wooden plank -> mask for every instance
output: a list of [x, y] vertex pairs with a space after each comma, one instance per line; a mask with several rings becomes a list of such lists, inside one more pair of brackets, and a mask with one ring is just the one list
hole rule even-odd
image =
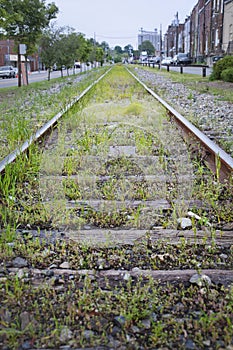
[[[138, 268], [134, 268], [131, 270], [98, 270], [100, 271], [83, 269], [78, 270], [68, 269], [52, 269], [54, 275], [58, 276], [71, 275], [84, 276], [88, 276], [96, 280], [99, 278], [107, 278], [117, 280], [126, 280], [131, 277], [137, 278], [141, 277], [148, 278], [153, 278], [154, 280], [158, 280], [162, 282], [182, 282], [189, 281], [191, 277], [197, 273], [197, 271], [193, 269], [179, 270], [143, 270]], [[212, 283], [218, 284], [229, 285], [233, 282], [233, 270], [208, 269], [204, 269], [200, 271], [200, 275], [205, 275], [210, 278]], [[31, 274], [37, 279], [40, 277], [46, 276], [47, 270], [41, 269], [30, 269]], [[14, 273], [18, 272], [18, 268], [9, 268], [9, 272]]]
[[117, 244], [127, 244], [134, 245], [135, 241], [144, 237], [145, 237], [147, 230], [139, 230], [135, 229], [123, 230], [99, 229], [94, 229], [90, 230], [82, 230], [72, 231], [66, 232], [66, 237], [71, 240], [93, 246], [102, 246], [100, 245], [109, 246], [114, 246]]
[[210, 244], [214, 243], [220, 245], [225, 246], [233, 244], [233, 231], [225, 231], [225, 232], [218, 230], [213, 233], [210, 229], [193, 231], [195, 230], [186, 230], [166, 229], [159, 227], [152, 230], [126, 229], [95, 229], [71, 230], [66, 232], [66, 237], [76, 242], [84, 243], [93, 246], [106, 245], [111, 246], [115, 244], [139, 244], [149, 239], [151, 244], [155, 243], [160, 240], [166, 241], [170, 244], [180, 244], [184, 239], [186, 244]]

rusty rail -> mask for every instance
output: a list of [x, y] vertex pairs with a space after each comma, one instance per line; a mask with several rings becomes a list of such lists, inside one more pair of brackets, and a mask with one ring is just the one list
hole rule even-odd
[[[176, 122], [182, 130], [184, 137], [188, 136], [188, 138], [192, 137], [193, 138], [202, 145], [206, 152], [205, 159], [213, 172], [218, 175], [221, 181], [232, 176], [233, 170], [233, 158], [211, 140], [202, 132], [191, 123], [159, 96], [151, 89], [145, 85], [142, 81], [129, 70], [127, 69], [130, 74], [148, 91], [151, 95], [163, 105], [170, 115]], [[219, 170], [219, 161], [221, 165]]]
[[0, 162], [0, 174], [4, 172], [7, 165], [13, 163], [19, 155], [27, 151], [31, 144], [38, 141], [41, 138], [53, 127], [57, 124], [58, 120], [76, 103], [95, 85], [111, 70], [111, 68], [108, 70], [95, 81], [86, 88], [83, 92], [64, 108], [61, 112], [57, 113], [53, 118], [46, 123], [33, 135], [20, 146], [7, 156], [1, 161]]

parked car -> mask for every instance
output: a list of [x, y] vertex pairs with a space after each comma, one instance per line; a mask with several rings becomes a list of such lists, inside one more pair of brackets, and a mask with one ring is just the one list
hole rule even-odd
[[223, 56], [214, 56], [213, 59], [213, 63], [215, 63], [223, 58]]
[[15, 78], [16, 74], [16, 73], [13, 66], [1, 66], [0, 69], [0, 77], [4, 79], [5, 78]]
[[159, 64], [160, 62], [160, 56], [152, 56], [154, 57], [149, 57], [149, 63]]
[[18, 68], [17, 67], [13, 67], [13, 68], [15, 72], [15, 76], [19, 75], [18, 74]]
[[192, 62], [192, 61], [188, 54], [184, 53], [177, 53], [179, 54], [175, 55], [172, 61], [172, 63], [176, 65], [181, 64], [185, 65], [187, 64], [191, 64]]
[[172, 57], [168, 56], [170, 57], [167, 57], [163, 58], [161, 64], [164, 65], [168, 65], [172, 64]]
[[158, 63], [156, 64], [160, 63], [161, 59], [161, 57], [160, 56], [156, 56], [155, 59], [155, 63]]
[[81, 68], [81, 63], [78, 61], [74, 63], [74, 68]]

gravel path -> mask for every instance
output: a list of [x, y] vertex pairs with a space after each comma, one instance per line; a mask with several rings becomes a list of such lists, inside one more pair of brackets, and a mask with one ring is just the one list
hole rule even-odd
[[142, 81], [146, 83], [185, 117], [200, 129], [212, 140], [218, 144], [228, 153], [233, 157], [233, 104], [222, 100], [218, 96], [207, 93], [201, 93], [190, 88], [181, 83], [174, 82], [170, 79], [160, 74], [153, 71], [149, 71], [135, 67], [135, 72]]

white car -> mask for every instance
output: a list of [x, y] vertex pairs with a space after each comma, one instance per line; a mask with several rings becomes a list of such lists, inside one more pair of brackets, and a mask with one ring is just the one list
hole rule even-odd
[[16, 73], [13, 66], [1, 66], [0, 69], [0, 77], [4, 79], [5, 78], [15, 78], [16, 74]]
[[166, 57], [162, 60], [161, 64], [164, 65], [168, 65], [172, 64], [172, 57]]

